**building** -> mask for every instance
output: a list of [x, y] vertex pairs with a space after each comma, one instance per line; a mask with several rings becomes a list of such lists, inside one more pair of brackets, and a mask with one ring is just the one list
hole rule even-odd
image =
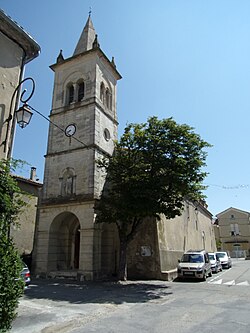
[[40, 52], [40, 47], [29, 34], [6, 14], [0, 9], [0, 79], [1, 83], [0, 88], [0, 159], [5, 159], [11, 157], [15, 128], [15, 123], [13, 115], [18, 106], [19, 100], [18, 93], [14, 93], [19, 84], [23, 80], [24, 66], [38, 56]]
[[[112, 155], [114, 147], [113, 140], [117, 138], [116, 85], [121, 76], [117, 70], [113, 58], [109, 60], [101, 49], [90, 15], [71, 58], [65, 60], [61, 50], [55, 64], [50, 67], [55, 72], [52, 105], [50, 118], [56, 126], [50, 123], [48, 138], [47, 153], [45, 159], [44, 185], [39, 206], [33, 269], [37, 275], [52, 276], [68, 276], [83, 279], [95, 279], [117, 275], [119, 256], [119, 243], [116, 226], [107, 224], [96, 224], [94, 206], [102, 191], [105, 180], [104, 174], [98, 169], [96, 160], [104, 155]], [[203, 204], [196, 204], [186, 201], [183, 215], [167, 221], [163, 215], [161, 221], [151, 221], [145, 225], [129, 248], [128, 259], [128, 277], [167, 278], [167, 271], [176, 268], [178, 260], [184, 251], [193, 248], [205, 248], [211, 251], [216, 250], [215, 242], [211, 220], [212, 216]]]
[[[55, 72], [54, 83], [54, 91], [50, 119], [60, 127], [50, 124], [47, 151], [45, 158], [45, 167], [43, 191], [39, 211], [39, 221], [37, 230], [36, 257], [35, 269], [37, 273], [44, 273], [71, 270], [72, 274], [81, 274], [88, 279], [98, 278], [106, 263], [104, 256], [101, 257], [102, 249], [101, 241], [105, 233], [95, 222], [94, 203], [101, 193], [105, 179], [97, 166], [96, 160], [105, 154], [112, 155], [114, 146], [113, 140], [117, 138], [116, 83], [121, 77], [115, 66], [114, 59], [109, 60], [100, 47], [90, 15], [71, 58], [64, 59], [62, 52], [58, 55], [56, 63], [50, 67]], [[112, 255], [113, 248], [109, 247], [107, 256]]]
[[29, 179], [17, 175], [13, 175], [13, 176], [22, 192], [22, 200], [27, 204], [21, 210], [18, 216], [17, 224], [11, 226], [10, 234], [20, 255], [26, 256], [31, 258], [34, 243], [34, 239], [36, 224], [37, 210], [38, 200], [42, 186], [42, 184], [37, 181], [36, 176], [36, 168], [32, 167]]
[[131, 278], [138, 278], [159, 279], [168, 280], [175, 276], [175, 272], [178, 262], [184, 252], [191, 249], [196, 250], [205, 249], [211, 253], [217, 250], [215, 241], [215, 237], [212, 224], [212, 215], [207, 209], [205, 203], [196, 203], [185, 200], [184, 207], [182, 215], [169, 220], [162, 214], [160, 221], [149, 221], [144, 224], [136, 238], [133, 240], [128, 252], [128, 276]]
[[219, 237], [221, 245], [221, 250], [230, 252], [231, 257], [244, 257], [249, 256], [250, 252], [250, 213], [236, 208], [231, 207], [216, 215], [217, 219], [216, 224], [218, 225], [219, 233]]
[[[0, 9], [0, 78], [1, 82], [0, 89], [0, 159], [6, 159], [11, 157], [15, 131], [15, 122], [14, 111], [18, 108], [20, 94], [17, 89], [23, 78], [24, 69], [27, 64], [39, 55], [40, 51], [40, 47], [28, 33], [5, 13]], [[35, 169], [33, 168], [30, 180], [13, 174], [13, 176], [21, 190], [27, 192], [23, 195], [23, 199], [27, 204], [24, 210], [19, 213], [17, 225], [11, 226], [10, 233], [20, 254], [25, 254], [30, 255], [33, 249], [33, 244], [36, 221], [37, 204], [40, 189], [42, 185], [35, 180]]]

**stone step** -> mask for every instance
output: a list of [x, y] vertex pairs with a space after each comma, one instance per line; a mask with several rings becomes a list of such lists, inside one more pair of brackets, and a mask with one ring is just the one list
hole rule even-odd
[[67, 279], [71, 279], [78, 280], [79, 278], [79, 272], [77, 271], [52, 271], [48, 273], [47, 277], [50, 278], [56, 278]]

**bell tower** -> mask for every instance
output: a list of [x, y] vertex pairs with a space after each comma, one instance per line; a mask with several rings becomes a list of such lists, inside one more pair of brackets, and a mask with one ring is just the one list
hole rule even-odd
[[101, 171], [97, 168], [96, 161], [100, 156], [113, 154], [114, 141], [117, 137], [116, 85], [121, 76], [117, 70], [114, 62], [114, 58], [110, 61], [101, 49], [90, 14], [71, 58], [64, 59], [62, 51], [58, 55], [56, 63], [49, 67], [54, 71], [54, 86], [51, 112], [50, 117], [51, 123], [49, 128], [47, 152], [45, 159], [45, 167], [43, 192], [39, 208], [39, 217], [37, 229], [37, 240], [35, 248], [35, 270], [37, 274], [42, 273], [53, 275], [62, 272], [68, 272], [80, 274], [89, 279], [93, 279], [100, 274], [101, 266], [101, 232], [95, 224], [95, 216], [94, 207], [95, 201], [100, 196], [105, 180]]

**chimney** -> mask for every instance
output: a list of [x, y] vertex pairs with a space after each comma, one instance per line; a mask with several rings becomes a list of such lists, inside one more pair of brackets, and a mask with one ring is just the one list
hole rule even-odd
[[35, 181], [36, 181], [36, 167], [31, 167], [30, 178], [30, 180]]

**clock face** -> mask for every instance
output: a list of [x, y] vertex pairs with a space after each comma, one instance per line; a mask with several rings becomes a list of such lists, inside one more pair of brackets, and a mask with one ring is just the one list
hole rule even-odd
[[69, 137], [73, 136], [75, 134], [76, 130], [76, 126], [73, 124], [71, 124], [67, 126], [65, 130], [65, 135]]

